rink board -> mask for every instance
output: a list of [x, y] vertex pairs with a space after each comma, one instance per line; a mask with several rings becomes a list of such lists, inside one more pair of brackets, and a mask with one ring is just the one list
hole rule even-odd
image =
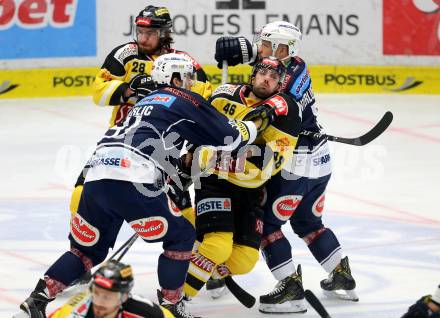
[[[314, 93], [372, 93], [379, 94], [383, 93], [426, 94], [440, 94], [440, 67], [404, 66], [347, 66], [313, 65], [309, 67]], [[0, 72], [0, 99], [9, 98], [83, 96], [91, 95], [91, 86], [98, 70], [95, 66], [86, 68], [62, 68], [7, 70]], [[242, 65], [229, 68], [229, 75], [228, 82], [235, 83], [248, 83], [251, 67]], [[216, 87], [221, 83], [221, 70], [214, 65], [206, 65], [204, 68], [212, 84]]]

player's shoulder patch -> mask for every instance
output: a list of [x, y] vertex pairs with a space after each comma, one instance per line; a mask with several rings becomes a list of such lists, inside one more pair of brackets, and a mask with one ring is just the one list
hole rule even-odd
[[310, 73], [305, 62], [301, 60], [302, 64], [297, 64], [294, 69], [291, 80], [291, 84], [289, 89], [290, 93], [294, 96], [296, 100], [300, 100], [304, 94], [310, 87], [311, 83]]
[[218, 87], [217, 88], [212, 94], [213, 97], [217, 95], [224, 94], [230, 96], [234, 96], [235, 93], [239, 90], [240, 86], [241, 85], [225, 84]]
[[174, 53], [183, 55], [191, 61], [195, 69], [198, 70], [201, 68], [201, 65], [190, 55], [186, 52], [177, 50], [176, 49]]
[[132, 42], [131, 42], [122, 46], [116, 50], [114, 54], [114, 58], [122, 65], [124, 66], [125, 65], [125, 61], [128, 57], [133, 56], [137, 56], [138, 54], [138, 47], [136, 43]]
[[156, 94], [149, 95], [142, 99], [138, 104], [140, 106], [155, 104], [161, 105], [169, 108], [174, 102], [176, 99], [176, 97], [172, 95], [168, 94], [160, 93], [154, 93]]
[[89, 296], [89, 293], [86, 291], [79, 293], [70, 298], [67, 303], [71, 306], [74, 307], [84, 300]]
[[297, 64], [306, 64], [304, 60], [300, 57], [299, 56], [295, 56], [294, 59], [295, 60]]

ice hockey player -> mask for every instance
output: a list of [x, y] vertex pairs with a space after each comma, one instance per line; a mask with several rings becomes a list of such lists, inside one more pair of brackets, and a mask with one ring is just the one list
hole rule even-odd
[[158, 260], [158, 278], [161, 289], [158, 294], [160, 303], [177, 317], [191, 318], [182, 301], [182, 290], [195, 237], [194, 228], [185, 218], [174, 215], [170, 210], [167, 197], [162, 190], [164, 176], [177, 174], [173, 161], [177, 162], [184, 140], [200, 145], [208, 145], [230, 151], [252, 142], [257, 134], [257, 129], [264, 130], [270, 123], [268, 109], [261, 107], [255, 111], [255, 121], [231, 121], [219, 113], [199, 95], [190, 91], [194, 75], [192, 62], [182, 54], [165, 54], [154, 61], [152, 76], [159, 89], [143, 99], [133, 107], [123, 122], [109, 129], [101, 140], [88, 163], [88, 170], [78, 211], [71, 221], [69, 237], [71, 248], [52, 264], [29, 297], [19, 307], [32, 318], [45, 317], [46, 304], [88, 270], [104, 261], [110, 249], [114, 244], [124, 219], [145, 242], [161, 242], [164, 249]]
[[169, 318], [174, 317], [169, 310], [143, 298], [131, 294], [134, 282], [131, 266], [112, 260], [100, 267], [93, 275], [90, 285], [90, 290], [78, 294], [74, 296], [65, 304], [49, 315], [49, 318], [62, 318], [77, 317], [100, 318], [148, 317], [151, 318]]
[[[271, 293], [260, 297], [260, 311], [267, 313], [305, 312], [304, 295], [300, 265], [297, 271], [292, 261], [291, 246], [281, 230], [281, 226], [289, 221], [295, 233], [305, 241], [314, 257], [329, 274], [328, 278], [321, 281], [321, 286], [325, 293], [345, 299], [359, 301], [355, 291], [356, 284], [351, 273], [347, 257], [342, 258], [341, 246], [332, 230], [323, 225], [322, 219], [325, 197], [325, 190], [331, 175], [331, 159], [328, 145], [325, 140], [318, 140], [305, 136], [300, 136], [293, 161], [285, 167], [282, 174], [278, 174], [269, 181], [266, 187], [264, 207], [264, 230], [262, 242], [262, 249], [268, 266], [279, 283]], [[309, 71], [306, 64], [298, 55], [302, 37], [301, 31], [289, 22], [277, 21], [265, 25], [252, 44], [243, 37], [222, 37], [217, 40], [215, 57], [220, 68], [224, 59], [232, 66], [241, 63], [251, 63], [262, 57], [272, 56], [283, 62], [287, 69], [286, 78], [282, 86], [282, 91], [292, 96], [302, 107], [302, 130], [320, 132], [322, 128], [317, 121], [317, 111]], [[215, 286], [220, 286], [220, 282], [211, 282]]]
[[440, 285], [439, 285], [433, 295], [428, 295], [424, 296], [420, 299], [413, 305], [409, 307], [408, 311], [401, 318], [440, 318]]
[[[150, 74], [153, 61], [159, 56], [169, 53], [178, 53], [186, 56], [192, 61], [198, 78], [193, 84], [191, 90], [207, 98], [212, 94], [212, 85], [207, 81], [207, 77], [199, 63], [185, 52], [171, 48], [173, 41], [171, 35], [172, 21], [168, 8], [149, 5], [139, 12], [134, 21], [134, 41], [117, 46], [109, 53], [95, 79], [92, 87], [93, 101], [99, 106], [114, 106], [110, 122], [110, 127], [123, 121], [129, 111], [137, 101], [156, 88]], [[76, 213], [80, 198], [84, 179], [84, 175], [80, 174], [71, 197], [70, 209], [72, 214]]]
[[210, 99], [211, 104], [221, 113], [233, 119], [248, 119], [257, 105], [267, 105], [267, 107], [274, 108], [277, 115], [275, 120], [257, 139], [254, 145], [240, 150], [238, 154], [212, 152], [204, 154], [205, 162], [214, 163], [206, 168], [211, 174], [200, 179], [200, 186], [195, 188], [196, 233], [201, 244], [191, 258], [184, 290], [185, 296], [194, 297], [212, 275], [217, 278], [233, 275], [242, 275], [251, 271], [258, 259], [262, 230], [262, 211], [259, 205], [259, 196], [263, 184], [274, 174], [281, 170], [285, 157], [287, 162], [295, 147], [301, 123], [301, 112], [297, 103], [286, 94], [279, 94], [278, 90], [284, 79], [285, 68], [279, 61], [265, 58], [254, 66], [250, 85], [223, 85], [217, 88]]

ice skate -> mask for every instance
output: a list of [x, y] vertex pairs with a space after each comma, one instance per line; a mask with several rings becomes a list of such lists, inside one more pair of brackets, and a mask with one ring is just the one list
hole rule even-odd
[[176, 303], [175, 304], [165, 299], [162, 294], [158, 289], [157, 293], [159, 304], [163, 307], [167, 309], [177, 318], [200, 318], [202, 317], [197, 317], [188, 312], [185, 306], [183, 299], [183, 297]]
[[210, 295], [213, 299], [217, 299], [221, 297], [226, 294], [227, 294], [228, 290], [226, 286], [225, 281], [224, 279], [216, 279], [210, 278], [206, 283], [206, 289]]
[[[40, 279], [36, 286], [34, 290], [30, 295], [24, 302], [20, 304], [20, 309], [25, 313], [24, 317], [35, 318], [46, 318], [46, 308], [48, 303], [54, 299], [48, 296], [46, 292], [46, 284], [44, 280]], [[16, 315], [15, 317], [20, 317]]]
[[334, 269], [330, 274], [328, 278], [321, 281], [321, 287], [325, 295], [331, 298], [336, 298], [344, 300], [359, 301], [359, 299], [355, 291], [356, 283], [354, 279], [351, 274], [351, 271], [349, 266], [348, 257], [344, 257], [340, 262], [340, 266]]
[[297, 268], [297, 273], [287, 277], [277, 283], [274, 290], [268, 294], [260, 296], [260, 304], [259, 311], [263, 313], [304, 313], [307, 311], [304, 298], [304, 291], [302, 283], [302, 276], [301, 267], [299, 264]]

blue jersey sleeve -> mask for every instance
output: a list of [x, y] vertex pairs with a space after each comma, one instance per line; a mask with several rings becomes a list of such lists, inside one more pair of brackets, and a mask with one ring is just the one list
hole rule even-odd
[[198, 95], [188, 91], [178, 90], [172, 88], [168, 88], [169, 91], [174, 91], [174, 94], [180, 94], [180, 98], [174, 106], [174, 111], [179, 119], [174, 124], [173, 130], [190, 143], [196, 145], [212, 146], [220, 149], [232, 151], [237, 148], [252, 142], [256, 136], [256, 126], [251, 122], [230, 120], [225, 116], [216, 111], [216, 109]]

